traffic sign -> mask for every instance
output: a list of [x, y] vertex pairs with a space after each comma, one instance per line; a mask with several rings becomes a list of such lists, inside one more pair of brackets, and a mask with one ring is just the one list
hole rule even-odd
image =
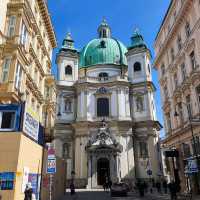
[[51, 158], [49, 159], [48, 157], [47, 164], [47, 172], [48, 174], [52, 174], [56, 173], [56, 158]]

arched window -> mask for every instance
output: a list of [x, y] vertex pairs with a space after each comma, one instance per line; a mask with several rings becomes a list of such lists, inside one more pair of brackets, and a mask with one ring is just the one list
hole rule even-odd
[[137, 96], [136, 99], [136, 108], [137, 112], [141, 112], [144, 111], [144, 97], [142, 96]]
[[102, 78], [107, 78], [108, 77], [108, 73], [104, 72], [100, 72], [102, 73], [99, 73], [99, 77]]
[[134, 65], [134, 72], [140, 72], [141, 70], [141, 64], [138, 62], [137, 61]]
[[65, 75], [72, 75], [72, 67], [68, 65], [65, 67]]
[[104, 117], [109, 116], [109, 99], [107, 98], [98, 98], [97, 101], [97, 116], [100, 117]]

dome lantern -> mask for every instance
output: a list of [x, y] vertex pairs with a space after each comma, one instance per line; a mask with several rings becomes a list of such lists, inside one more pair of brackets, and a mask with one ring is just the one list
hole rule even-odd
[[63, 41], [62, 45], [62, 49], [69, 49], [74, 50], [74, 40], [73, 40], [70, 32], [68, 32], [66, 37]]
[[102, 22], [98, 28], [98, 32], [99, 38], [110, 38], [111, 36], [111, 30], [105, 19], [105, 17]]

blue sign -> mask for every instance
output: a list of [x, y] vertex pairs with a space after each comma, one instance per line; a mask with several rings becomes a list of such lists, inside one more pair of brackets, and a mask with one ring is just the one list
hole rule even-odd
[[35, 193], [36, 200], [40, 199], [39, 198], [39, 191], [40, 193], [39, 188], [40, 190], [39, 184], [40, 186], [39, 175], [37, 174], [29, 174], [28, 180], [29, 184], [30, 182], [33, 190], [34, 195]]
[[15, 173], [13, 172], [4, 172], [0, 173], [0, 190], [12, 190], [14, 189], [14, 185]]
[[197, 161], [196, 159], [188, 159], [188, 162], [185, 168], [185, 173], [188, 174], [197, 173], [198, 172], [198, 168]]
[[53, 158], [54, 157], [49, 157], [47, 161], [47, 172], [48, 174], [52, 174], [56, 173], [56, 158], [55, 157]]

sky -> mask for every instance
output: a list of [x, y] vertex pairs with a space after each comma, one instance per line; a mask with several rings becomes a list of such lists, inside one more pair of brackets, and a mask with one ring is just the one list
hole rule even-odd
[[[107, 22], [110, 26], [112, 31], [112, 36], [116, 38], [128, 46], [130, 43], [130, 38], [134, 30], [138, 28], [152, 54], [152, 64], [154, 57], [154, 51], [153, 47], [156, 35], [159, 29], [160, 25], [168, 7], [170, 0], [55, 0], [48, 0], [48, 5], [54, 28], [58, 44], [58, 48], [53, 51], [53, 73], [56, 74], [56, 70], [55, 57], [58, 50], [61, 47], [62, 41], [65, 37], [68, 31], [70, 31], [75, 42], [75, 47], [80, 50], [92, 39], [97, 38], [97, 29], [103, 18], [106, 18]], [[163, 126], [162, 108], [157, 72], [153, 69], [153, 81], [157, 88], [155, 96], [158, 119]], [[165, 134], [163, 129], [161, 132], [161, 138]]]

